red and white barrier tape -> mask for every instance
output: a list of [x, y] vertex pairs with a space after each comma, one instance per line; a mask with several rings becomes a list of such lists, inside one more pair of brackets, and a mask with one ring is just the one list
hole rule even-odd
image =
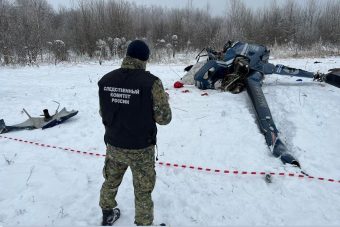
[[[209, 168], [197, 167], [190, 165], [186, 165], [174, 164], [166, 162], [158, 162], [159, 166], [171, 167], [185, 169], [197, 170], [201, 172], [206, 172], [233, 175], [249, 175], [253, 176], [260, 175], [265, 176], [263, 175], [279, 176], [296, 177], [300, 179], [306, 179], [317, 180], [325, 182], [340, 183], [340, 180], [336, 180], [322, 177], [318, 177], [308, 176], [302, 174], [279, 172], [281, 173], [269, 172], [245, 171], [231, 170], [227, 170], [215, 169]], [[89, 152], [85, 152], [73, 149], [56, 146], [49, 145], [20, 139], [4, 136], [0, 136], [0, 138], [11, 140], [15, 141], [47, 148], [59, 149], [60, 150], [67, 151], [80, 154], [93, 156], [100, 157], [104, 157], [107, 155], [97, 153]]]
[[85, 155], [88, 155], [100, 157], [104, 157], [106, 156], [105, 154], [101, 154], [90, 152], [85, 152], [69, 148], [66, 148], [57, 146], [49, 145], [41, 143], [34, 142], [21, 139], [14, 138], [5, 136], [0, 136], [0, 138], [2, 138], [19, 142], [23, 143], [30, 144], [47, 148], [59, 149], [60, 150], [72, 152]]
[[209, 168], [197, 167], [190, 165], [183, 165], [167, 163], [162, 162], [158, 162], [159, 165], [162, 166], [179, 168], [196, 170], [205, 172], [216, 173], [226, 174], [233, 175], [253, 175], [251, 176], [258, 175], [262, 175], [281, 176], [296, 177], [300, 179], [312, 179], [316, 180], [325, 181], [336, 183], [340, 183], [340, 180], [329, 179], [321, 177], [306, 176], [306, 175], [294, 173], [288, 173], [282, 172], [278, 173], [272, 172], [263, 172], [249, 171], [227, 170], [215, 169]]

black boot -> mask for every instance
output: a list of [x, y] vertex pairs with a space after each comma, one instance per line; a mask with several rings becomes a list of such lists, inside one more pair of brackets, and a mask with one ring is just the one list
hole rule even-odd
[[112, 226], [115, 221], [120, 217], [120, 210], [117, 208], [113, 209], [102, 209], [103, 216], [101, 225], [104, 226]]

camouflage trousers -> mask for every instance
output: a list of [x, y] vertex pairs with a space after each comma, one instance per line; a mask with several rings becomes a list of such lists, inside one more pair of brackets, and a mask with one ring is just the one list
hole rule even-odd
[[116, 196], [124, 175], [128, 167], [131, 169], [133, 177], [133, 181], [135, 200], [135, 224], [140, 225], [151, 225], [154, 217], [154, 207], [151, 194], [154, 188], [156, 179], [155, 164], [155, 147], [153, 146], [144, 149], [134, 150], [130, 150], [114, 147], [108, 144], [107, 149], [107, 154], [103, 171], [103, 175], [105, 179], [100, 192], [100, 202], [99, 204], [102, 209], [109, 209], [117, 207]]

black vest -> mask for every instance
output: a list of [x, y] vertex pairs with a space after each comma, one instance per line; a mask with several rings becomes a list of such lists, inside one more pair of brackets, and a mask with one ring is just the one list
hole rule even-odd
[[153, 110], [152, 87], [157, 77], [142, 69], [126, 69], [120, 68], [105, 75], [98, 83], [100, 104], [102, 115], [102, 120], [106, 130], [105, 131], [104, 142], [114, 146], [127, 149], [141, 149], [156, 144], [156, 137], [157, 131], [156, 124], [153, 117]]

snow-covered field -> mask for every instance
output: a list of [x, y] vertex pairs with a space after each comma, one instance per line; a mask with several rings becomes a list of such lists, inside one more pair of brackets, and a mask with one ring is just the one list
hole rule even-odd
[[[262, 175], [237, 175], [168, 167], [157, 165], [157, 181], [153, 196], [155, 204], [155, 223], [166, 223], [172, 226], [194, 226], [249, 225], [275, 226], [279, 225], [320, 226], [340, 225], [340, 183], [274, 175], [272, 184], [266, 183]], [[250, 100], [246, 92], [236, 95], [211, 90], [201, 91], [190, 85], [176, 91], [171, 85], [183, 75], [184, 63], [167, 65], [149, 65], [148, 70], [161, 78], [170, 95], [170, 102], [173, 112], [173, 120], [169, 126], [159, 126], [158, 143], [159, 161], [225, 170], [300, 173], [297, 168], [285, 165], [271, 155], [258, 128]], [[101, 211], [98, 205], [100, 188], [103, 181], [102, 172], [104, 158], [84, 155], [26, 144], [0, 137], [0, 226], [95, 226], [100, 224]], [[105, 154], [103, 139], [104, 130], [98, 112], [97, 81], [106, 73], [120, 66], [108, 62], [101, 66], [95, 63], [17, 68], [0, 68], [0, 118], [5, 119], [7, 125], [16, 124], [27, 119], [21, 111], [23, 107], [33, 116], [39, 116], [46, 107], [52, 114], [56, 107], [54, 100], [60, 102], [63, 108], [79, 110], [79, 114], [63, 124], [47, 130], [20, 131], [6, 134], [11, 137], [52, 145]], [[263, 88], [274, 119], [283, 139], [300, 162], [304, 171], [313, 176], [340, 180], [340, 89], [305, 79], [298, 83], [296, 78], [272, 75], [265, 80]], [[128, 170], [118, 193], [118, 200], [122, 215], [116, 224], [125, 226], [134, 224], [134, 200], [131, 172]], [[340, 58], [304, 59], [272, 60], [273, 63], [280, 63], [308, 70], [326, 72], [328, 68], [340, 67]], [[200, 96], [207, 91], [208, 96]], [[323, 62], [317, 65], [314, 61]], [[189, 89], [189, 93], [181, 92]]]

